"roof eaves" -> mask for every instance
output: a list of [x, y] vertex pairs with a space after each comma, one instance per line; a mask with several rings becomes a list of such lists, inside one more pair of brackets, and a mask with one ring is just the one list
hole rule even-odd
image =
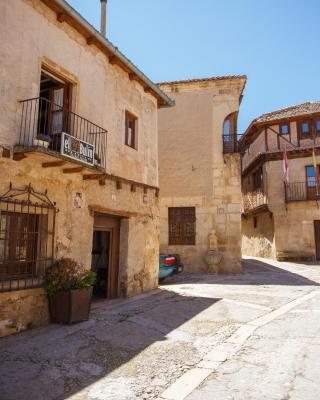
[[47, 5], [52, 2], [60, 9], [65, 13], [73, 18], [79, 24], [99, 42], [103, 46], [114, 56], [118, 58], [130, 71], [138, 76], [141, 81], [145, 83], [157, 96], [161, 98], [164, 103], [159, 107], [169, 107], [175, 105], [175, 102], [168, 96], [154, 83], [141, 71], [123, 54], [106, 38], [102, 35], [79, 13], [64, 0], [41, 0]]

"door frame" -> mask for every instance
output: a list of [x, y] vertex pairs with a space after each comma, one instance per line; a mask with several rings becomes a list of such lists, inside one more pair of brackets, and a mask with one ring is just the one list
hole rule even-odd
[[109, 263], [107, 279], [107, 299], [118, 298], [119, 284], [119, 264], [120, 226], [121, 218], [117, 216], [106, 214], [98, 213], [94, 213], [93, 231], [100, 231], [109, 232]]
[[314, 232], [315, 250], [315, 258], [316, 260], [320, 260], [320, 239], [318, 242], [317, 237], [317, 226], [318, 224], [319, 240], [320, 238], [320, 220], [314, 220]]

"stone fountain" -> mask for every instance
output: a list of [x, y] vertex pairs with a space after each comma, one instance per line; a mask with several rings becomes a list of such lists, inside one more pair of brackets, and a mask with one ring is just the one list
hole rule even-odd
[[205, 254], [204, 257], [204, 261], [207, 263], [208, 267], [208, 272], [211, 273], [215, 273], [215, 274], [219, 273], [219, 263], [220, 265], [222, 259], [222, 255], [218, 250], [218, 240], [216, 235], [215, 230], [212, 230], [210, 234], [208, 236], [208, 250]]

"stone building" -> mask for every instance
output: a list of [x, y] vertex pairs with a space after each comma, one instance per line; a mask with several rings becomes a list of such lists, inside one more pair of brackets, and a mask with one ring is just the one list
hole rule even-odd
[[[262, 115], [254, 120], [247, 129], [240, 143], [244, 152], [242, 160], [242, 180], [243, 202], [242, 234], [243, 240], [242, 246], [243, 254], [280, 259], [289, 259], [320, 258], [320, 210], [319, 206], [320, 190], [315, 173], [313, 151], [318, 161], [320, 149], [320, 102], [308, 102]], [[283, 159], [285, 150], [287, 155], [289, 171], [289, 182], [285, 184], [283, 168]]]
[[237, 146], [237, 116], [246, 80], [246, 76], [227, 76], [210, 78], [160, 83], [159, 87], [177, 103], [172, 109], [159, 110], [159, 168], [160, 190], [160, 251], [164, 253], [177, 253], [181, 256], [186, 272], [204, 272], [209, 269], [205, 259], [210, 249], [222, 257], [215, 268], [220, 272], [237, 272], [241, 270], [241, 214], [240, 210], [241, 200], [241, 179], [240, 157]]
[[115, 47], [63, 0], [17, 0], [0, 2], [1, 23], [0, 27], [1, 93], [0, 116], [0, 336], [47, 322], [48, 316], [46, 295], [42, 287], [45, 269], [57, 258], [70, 257], [95, 270], [98, 276], [95, 294], [102, 297], [130, 296], [155, 288], [158, 283], [158, 259], [159, 237], [157, 108], [175, 104]]

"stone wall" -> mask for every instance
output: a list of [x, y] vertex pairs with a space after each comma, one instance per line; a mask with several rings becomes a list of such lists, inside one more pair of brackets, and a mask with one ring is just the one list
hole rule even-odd
[[[229, 114], [238, 110], [239, 104], [239, 97], [244, 85], [244, 79], [233, 80], [211, 81], [196, 83], [187, 83], [162, 85], [161, 88], [176, 101], [176, 107], [159, 111], [159, 165], [160, 187], [160, 214], [161, 228], [160, 248], [161, 252], [170, 253], [179, 253], [185, 266], [185, 272], [204, 272], [208, 269], [203, 257], [208, 249], [208, 236], [214, 228], [218, 239], [218, 251], [223, 254], [223, 261], [219, 267], [221, 272], [236, 272], [241, 270], [241, 216], [240, 212], [241, 194], [241, 183], [240, 158], [238, 154], [223, 155], [222, 129], [224, 120]], [[196, 246], [173, 246], [168, 244], [168, 207], [189, 207], [196, 207]]]
[[242, 218], [242, 255], [261, 257], [270, 258], [275, 258], [276, 252], [275, 247], [274, 224], [273, 215], [268, 212], [264, 212], [256, 215], [257, 224], [254, 228], [254, 216], [247, 216]]
[[19, 332], [27, 329], [41, 326], [47, 324], [49, 321], [49, 317], [47, 297], [44, 289], [31, 289], [29, 290], [25, 290], [2, 293], [0, 295], [0, 337]]
[[[72, 111], [108, 130], [106, 157], [106, 173], [151, 186], [158, 186], [157, 100], [137, 82], [129, 79], [128, 73], [116, 65], [112, 65], [104, 54], [94, 45], [88, 45], [85, 38], [65, 22], [58, 22], [56, 14], [40, 0], [16, 0], [12, 2], [0, 2], [0, 14], [3, 18], [0, 28], [0, 36], [6, 38], [0, 46], [1, 68], [0, 93], [0, 145], [11, 150], [11, 158], [0, 157], [0, 196], [7, 191], [11, 182], [15, 188], [21, 189], [30, 183], [37, 192], [47, 191], [48, 196], [57, 208], [54, 250], [54, 258], [71, 257], [91, 269], [91, 259], [94, 211], [122, 217], [120, 231], [119, 296], [131, 296], [158, 287], [159, 251], [159, 203], [154, 189], [148, 189], [145, 194], [142, 186], [136, 186], [133, 191], [130, 183], [123, 183], [121, 188], [117, 186], [115, 181], [106, 180], [105, 186], [94, 180], [83, 180], [83, 173], [90, 173], [87, 169], [78, 173], [64, 174], [61, 167], [43, 168], [41, 163], [57, 160], [41, 153], [28, 153], [25, 159], [16, 162], [12, 158], [13, 146], [18, 143], [22, 107], [18, 100], [39, 97], [41, 68], [45, 66], [72, 84]], [[44, 297], [32, 289], [25, 292], [0, 293], [0, 302], [3, 306], [1, 324], [7, 325], [7, 319], [13, 330], [38, 325], [47, 321], [47, 314], [43, 311], [46, 307]], [[125, 113], [126, 109], [138, 118], [137, 127], [138, 145], [136, 150], [125, 145]], [[79, 208], [73, 201], [78, 192], [82, 197], [82, 203]], [[35, 314], [34, 309], [39, 302], [39, 310]], [[21, 299], [26, 299], [22, 309]], [[34, 314], [35, 320], [28, 318]], [[79, 166], [72, 163], [68, 166]], [[12, 304], [12, 315], [9, 308]]]
[[[285, 195], [283, 177], [282, 160], [270, 161], [264, 164], [264, 180], [269, 210], [273, 213], [274, 228], [267, 223], [267, 217], [264, 217], [259, 214], [258, 219], [262, 218], [266, 222], [256, 229], [257, 234], [252, 234], [252, 225], [251, 218], [242, 220], [242, 230], [243, 238], [242, 245], [243, 253], [248, 255], [257, 256], [264, 253], [268, 257], [276, 258], [276, 252], [306, 252], [315, 254], [314, 220], [320, 220], [320, 208], [316, 201], [298, 201], [285, 203]], [[313, 164], [312, 157], [303, 157], [288, 160], [289, 166], [289, 178], [291, 183], [298, 182], [306, 182], [305, 167]], [[274, 229], [274, 240], [270, 239]]]

